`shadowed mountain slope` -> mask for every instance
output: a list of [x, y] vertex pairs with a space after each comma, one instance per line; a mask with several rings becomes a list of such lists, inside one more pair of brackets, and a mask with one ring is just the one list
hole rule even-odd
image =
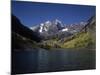
[[12, 15], [11, 19], [12, 29], [11, 27], [12, 33], [12, 49], [21, 49], [19, 48], [23, 49], [28, 48], [33, 48], [36, 44], [36, 42], [40, 42], [41, 40], [41, 39], [37, 33], [35, 32], [34, 32], [27, 27], [22, 24], [21, 23], [20, 21], [16, 16]]

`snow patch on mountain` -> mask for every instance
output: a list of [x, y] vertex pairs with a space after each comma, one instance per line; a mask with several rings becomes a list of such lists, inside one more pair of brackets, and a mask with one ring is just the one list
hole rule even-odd
[[45, 24], [41, 23], [39, 31], [41, 34], [43, 31], [43, 25]]
[[86, 24], [86, 22], [82, 22], [68, 25], [62, 23], [60, 20], [56, 19], [52, 21], [50, 21], [48, 20], [43, 23], [40, 24], [36, 26], [31, 27], [30, 29], [31, 29], [36, 32], [40, 34], [42, 36], [50, 36], [48, 37], [52, 36], [56, 35], [56, 34], [60, 36], [62, 36], [63, 34], [64, 37], [69, 35], [72, 34], [79, 32]]
[[68, 31], [68, 28], [65, 28], [60, 31]]

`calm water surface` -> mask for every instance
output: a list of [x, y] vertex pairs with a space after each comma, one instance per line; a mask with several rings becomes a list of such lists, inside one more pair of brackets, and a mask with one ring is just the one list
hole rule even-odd
[[35, 50], [23, 51], [16, 51], [12, 52], [12, 73], [18, 74], [27, 73], [31, 73], [46, 72], [62, 71], [77, 70], [91, 69], [95, 69], [95, 50], [91, 49], [83, 49], [79, 50], [75, 49], [77, 50], [73, 49], [54, 49], [50, 50], [38, 49], [33, 49]]

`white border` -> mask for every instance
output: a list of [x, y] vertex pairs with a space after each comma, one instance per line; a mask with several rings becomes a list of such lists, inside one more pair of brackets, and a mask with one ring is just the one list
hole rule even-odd
[[5, 75], [9, 74], [10, 70], [10, 54], [11, 56], [10, 51], [10, 24], [11, 26], [10, 21], [10, 1], [8, 0], [0, 0], [0, 21], [1, 19], [0, 24], [0, 75]]
[[[11, 30], [10, 27], [11, 26], [10, 19], [10, 8], [11, 10], [10, 5], [10, 0], [0, 0], [0, 75], [10, 75], [10, 67], [11, 69], [10, 65], [11, 63], [10, 61], [11, 55], [10, 51], [11, 53], [10, 42], [11, 41], [10, 38], [11, 38], [10, 35], [11, 32], [9, 31]], [[100, 39], [100, 9], [99, 9], [100, 7], [99, 0], [98, 0], [97, 5], [95, 0], [49, 0], [51, 1], [45, 0], [28, 0], [26, 1], [31, 1], [44, 2], [59, 3], [64, 3], [75, 4], [90, 5], [96, 5], [97, 7], [97, 22], [96, 27], [97, 25], [97, 32], [96, 30], [97, 34], [97, 41], [98, 39], [97, 44], [97, 69], [95, 70], [89, 70], [73, 71], [68, 71], [60, 72], [44, 73], [38, 73], [34, 74], [35, 75], [40, 75], [38, 74], [45, 75], [51, 75], [49, 74], [56, 75], [99, 75], [100, 67], [100, 47], [99, 49], [100, 45], [100, 41], [99, 43]], [[33, 75], [33, 74], [24, 74], [27, 75]], [[23, 0], [25, 1], [27, 0]]]
[[96, 5], [96, 1], [94, 0], [15, 0], [18, 1], [30, 1], [43, 2], [56, 3], [60, 3], [67, 4], [65, 3], [71, 4], [75, 4], [88, 5]]

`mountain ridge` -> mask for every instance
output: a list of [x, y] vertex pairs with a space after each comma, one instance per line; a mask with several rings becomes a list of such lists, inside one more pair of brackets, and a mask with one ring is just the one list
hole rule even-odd
[[[38, 33], [41, 35], [41, 37], [43, 37], [44, 38], [45, 37], [45, 38], [48, 38], [48, 37], [58, 36], [61, 37], [61, 35], [66, 35], [65, 37], [68, 36], [69, 34], [71, 35], [80, 31], [79, 30], [81, 30], [83, 26], [84, 27], [87, 23], [86, 22], [81, 22], [79, 24], [76, 24], [76, 25], [75, 24], [72, 24], [68, 26], [68, 25], [65, 26], [60, 20], [56, 19], [52, 21], [46, 21], [47, 22], [41, 23], [39, 25], [36, 26], [30, 27], [30, 29]], [[67, 36], [66, 34], [68, 34]], [[77, 26], [75, 27], [75, 26]], [[76, 28], [76, 29], [75, 29]]]
[[[12, 29], [11, 27], [12, 31], [12, 49], [20, 49], [25, 50], [25, 49], [42, 48], [48, 49], [51, 48], [73, 48], [90, 47], [94, 47], [95, 45], [95, 40], [96, 32], [95, 34], [96, 28], [95, 30], [96, 26], [96, 18], [95, 16], [90, 18], [87, 22], [86, 24], [81, 27], [78, 28], [79, 25], [77, 24], [72, 24], [69, 28], [68, 30], [66, 26], [64, 29], [64, 26], [60, 21], [56, 20], [52, 22], [50, 21], [46, 21], [46, 22], [41, 24], [41, 25], [36, 26], [36, 31], [32, 30], [29, 28], [23, 25], [17, 17], [12, 15]], [[72, 29], [74, 31], [76, 28], [77, 32], [71, 33]], [[42, 30], [39, 30], [40, 29]]]

